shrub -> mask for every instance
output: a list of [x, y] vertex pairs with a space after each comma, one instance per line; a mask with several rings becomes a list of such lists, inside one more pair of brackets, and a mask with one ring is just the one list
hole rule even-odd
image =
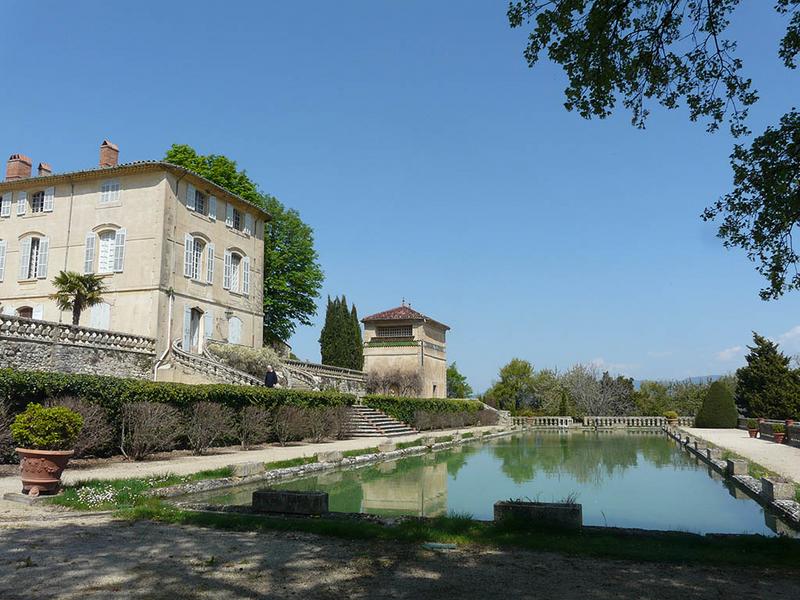
[[278, 408], [275, 414], [273, 425], [273, 433], [280, 445], [285, 446], [288, 442], [300, 440], [305, 436], [307, 429], [307, 420], [305, 412], [302, 408], [290, 405], [285, 405]]
[[369, 394], [379, 394], [388, 395], [391, 397], [414, 396], [422, 392], [423, 382], [420, 374], [413, 371], [397, 369], [387, 372], [373, 372], [368, 374], [366, 382], [366, 388]]
[[304, 416], [306, 424], [306, 430], [305, 434], [314, 442], [321, 442], [326, 436], [330, 430], [330, 424], [328, 420], [328, 413], [326, 408], [322, 407], [312, 408], [304, 409]]
[[351, 409], [346, 406], [326, 407], [326, 419], [328, 426], [328, 436], [334, 439], [345, 439], [348, 434], [351, 415]]
[[67, 408], [80, 415], [83, 419], [83, 426], [74, 445], [75, 456], [101, 455], [110, 452], [113, 447], [114, 439], [114, 431], [102, 407], [71, 396], [66, 396], [48, 401], [48, 406], [59, 406]]
[[786, 429], [784, 424], [774, 424], [773, 426], [772, 424], [772, 429], [773, 433], [785, 433]]
[[757, 419], [752, 418], [748, 418], [746, 424], [748, 429], [758, 429], [759, 425]]
[[246, 406], [240, 410], [237, 416], [237, 431], [240, 443], [243, 449], [246, 449], [253, 445], [266, 442], [269, 438], [272, 426], [272, 415], [268, 410], [260, 406]]
[[151, 402], [131, 402], [123, 405], [121, 411], [122, 430], [121, 435], [121, 450], [124, 455], [134, 460], [140, 460], [156, 452], [170, 450], [174, 447], [176, 441], [182, 434], [182, 425], [180, 412], [175, 408], [163, 403]]
[[673, 410], [669, 410], [664, 412], [664, 417], [669, 420], [674, 420], [678, 418], [678, 413]]
[[18, 414], [11, 425], [11, 432], [13, 438], [19, 446], [29, 449], [50, 450], [72, 450], [83, 425], [83, 418], [73, 411], [63, 407], [51, 407], [47, 408], [37, 403], [31, 403], [24, 412]]
[[483, 406], [480, 401], [470, 400], [435, 398], [418, 398], [370, 395], [364, 397], [363, 402], [365, 406], [380, 410], [397, 419], [413, 426], [415, 421], [415, 414], [419, 411], [424, 411], [432, 414], [465, 412], [471, 414], [477, 419], [477, 414]]
[[279, 367], [283, 361], [279, 355], [270, 347], [264, 347], [257, 349], [236, 345], [215, 343], [208, 346], [209, 352], [222, 362], [233, 368], [257, 377], [263, 381], [268, 365], [272, 365], [280, 377]]
[[481, 409], [478, 413], [478, 423], [483, 426], [487, 426], [496, 425], [499, 419], [499, 416], [497, 412], [492, 410], [486, 409]]
[[233, 413], [231, 409], [223, 405], [210, 402], [196, 402], [191, 409], [186, 424], [186, 435], [190, 448], [194, 454], [201, 454], [214, 444], [223, 441], [233, 433]]
[[12, 415], [6, 403], [0, 400], [0, 463], [8, 462], [12, 461], [15, 455], [14, 450], [14, 446], [11, 434]]
[[736, 428], [738, 421], [738, 414], [734, 402], [733, 397], [729, 389], [720, 382], [714, 382], [710, 386], [702, 405], [695, 419], [695, 426], [702, 428]]

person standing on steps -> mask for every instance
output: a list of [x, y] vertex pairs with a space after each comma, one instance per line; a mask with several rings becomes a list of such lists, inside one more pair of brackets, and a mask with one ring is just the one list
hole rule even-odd
[[271, 388], [275, 387], [278, 383], [278, 377], [272, 366], [268, 364], [265, 379], [265, 383], [266, 387]]

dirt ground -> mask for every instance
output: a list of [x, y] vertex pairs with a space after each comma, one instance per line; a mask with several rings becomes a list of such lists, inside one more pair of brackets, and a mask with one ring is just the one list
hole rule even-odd
[[441, 552], [426, 551], [419, 546], [347, 541], [301, 533], [241, 533], [143, 522], [131, 523], [114, 520], [109, 515], [85, 516], [53, 512], [39, 515], [37, 521], [0, 521], [0, 596], [3, 600], [42, 599], [166, 599], [172, 600], [266, 598], [340, 599], [347, 598], [549, 598], [566, 599], [677, 599], [744, 598], [797, 599], [800, 595], [796, 577], [786, 574], [730, 568], [665, 565], [568, 557], [555, 554], [469, 549]]

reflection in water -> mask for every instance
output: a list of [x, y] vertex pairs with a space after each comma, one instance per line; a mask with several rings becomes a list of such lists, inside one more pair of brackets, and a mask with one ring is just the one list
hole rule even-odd
[[[477, 519], [491, 519], [494, 501], [510, 498], [527, 498], [556, 502], [575, 492], [583, 506], [584, 524], [654, 529], [728, 533], [748, 532], [767, 534], [790, 531], [784, 523], [661, 434], [613, 432], [535, 432], [496, 439], [486, 444], [471, 444], [433, 454], [426, 454], [357, 469], [339, 470], [270, 486], [279, 489], [327, 491], [331, 511], [372, 513], [384, 516], [404, 515], [437, 516], [452, 511], [471, 514]], [[221, 491], [192, 495], [186, 501], [250, 505], [253, 491], [265, 484], [253, 484]]]

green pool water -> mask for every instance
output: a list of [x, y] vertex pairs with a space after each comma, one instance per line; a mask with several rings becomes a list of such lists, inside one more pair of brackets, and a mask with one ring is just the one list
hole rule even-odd
[[[561, 433], [539, 432], [500, 438], [487, 443], [472, 443], [450, 450], [396, 460], [357, 469], [344, 469], [271, 485], [275, 489], [328, 491], [331, 511], [372, 513], [385, 516], [398, 515], [436, 516], [451, 513], [468, 513], [479, 519], [492, 519], [494, 501], [515, 498], [557, 502], [573, 495], [583, 506], [584, 524], [709, 533], [793, 533], [787, 525], [660, 433]], [[182, 500], [218, 504], [250, 504], [253, 490], [265, 487], [263, 483], [186, 496]]]

